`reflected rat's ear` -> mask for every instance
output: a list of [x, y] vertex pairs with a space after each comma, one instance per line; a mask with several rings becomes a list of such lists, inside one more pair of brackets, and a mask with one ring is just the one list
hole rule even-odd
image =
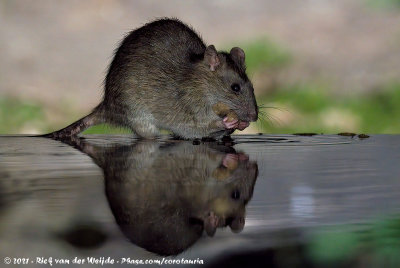
[[235, 47], [231, 49], [230, 54], [231, 58], [240, 66], [244, 67], [245, 63], [245, 55], [244, 51], [240, 48], [239, 47]]
[[209, 65], [211, 71], [215, 71], [216, 67], [220, 65], [220, 61], [218, 57], [218, 54], [214, 46], [215, 45], [211, 45], [207, 47], [205, 52], [204, 57], [205, 62]]

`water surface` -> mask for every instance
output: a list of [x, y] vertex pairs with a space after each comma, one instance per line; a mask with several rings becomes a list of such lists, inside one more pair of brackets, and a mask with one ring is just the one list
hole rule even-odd
[[398, 256], [400, 232], [400, 135], [374, 135], [365, 139], [332, 135], [299, 136], [289, 135], [267, 135], [233, 136], [234, 141], [220, 142], [202, 142], [196, 145], [189, 141], [175, 141], [166, 136], [156, 141], [141, 141], [131, 136], [87, 135], [77, 139], [58, 141], [38, 137], [0, 136], [0, 257], [29, 257], [29, 265], [44, 266], [36, 262], [36, 257], [66, 258], [109, 257], [119, 261], [123, 258], [140, 259], [200, 259], [208, 266], [256, 264], [280, 267], [287, 266], [315, 267], [329, 265], [347, 267], [364, 266], [368, 256], [367, 266], [382, 265], [394, 267], [400, 263]]

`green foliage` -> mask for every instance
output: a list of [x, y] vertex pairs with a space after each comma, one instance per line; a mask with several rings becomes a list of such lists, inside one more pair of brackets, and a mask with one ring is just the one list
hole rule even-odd
[[267, 38], [262, 38], [250, 42], [244, 43], [239, 42], [239, 46], [245, 51], [246, 57], [246, 63], [247, 71], [251, 74], [258, 70], [266, 68], [278, 68], [286, 66], [291, 60], [291, 57], [288, 51], [280, 47], [271, 41]]
[[314, 237], [310, 245], [310, 249], [309, 253], [312, 259], [316, 262], [330, 262], [348, 260], [356, 253], [356, 247], [359, 242], [359, 238], [356, 233], [341, 231], [333, 231], [321, 234]]
[[294, 133], [303, 132], [330, 133], [347, 132], [393, 134], [400, 133], [400, 115], [400, 84], [392, 84], [379, 91], [363, 95], [358, 95], [350, 97], [336, 96], [328, 93], [332, 92], [320, 87], [310, 86], [298, 86], [281, 89], [267, 95], [261, 97], [258, 102], [260, 106], [273, 107], [277, 108], [279, 112], [272, 108], [266, 108], [262, 109], [265, 114], [259, 125], [261, 131], [272, 133]]
[[366, 0], [367, 5], [371, 7], [375, 7], [379, 8], [388, 9], [395, 7], [396, 8], [400, 8], [400, 0]]
[[126, 128], [112, 126], [107, 124], [101, 124], [99, 125], [98, 125], [91, 127], [83, 132], [82, 134], [128, 134], [132, 133], [132, 131]]
[[400, 267], [400, 235], [400, 217], [392, 218], [381, 220], [360, 226], [353, 225], [339, 226], [321, 229], [312, 235], [307, 251], [309, 256], [315, 263], [322, 264], [335, 264], [347, 262], [355, 263], [362, 262], [368, 257], [368, 267]]
[[365, 97], [360, 97], [348, 99], [346, 104], [353, 111], [360, 114], [364, 120], [361, 121], [361, 127], [364, 132], [373, 133], [390, 133], [388, 134], [400, 133], [400, 116], [400, 84], [392, 84], [380, 91], [369, 95]]
[[4, 98], [0, 98], [0, 134], [10, 134], [19, 133], [22, 129], [27, 128], [41, 126], [43, 121], [45, 117], [41, 106], [37, 104], [21, 100], [14, 98]]

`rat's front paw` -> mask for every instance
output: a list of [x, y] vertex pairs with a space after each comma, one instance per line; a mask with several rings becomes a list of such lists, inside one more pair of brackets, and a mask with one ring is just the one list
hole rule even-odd
[[230, 119], [228, 116], [223, 118], [222, 123], [225, 129], [238, 129], [241, 131], [248, 127], [250, 123], [246, 121], [240, 121], [237, 119], [230, 120]]
[[222, 123], [225, 129], [235, 129], [239, 127], [239, 120], [237, 119], [231, 120], [230, 121], [228, 117], [224, 117], [226, 118], [223, 118]]
[[248, 127], [250, 123], [246, 121], [240, 121], [237, 128], [242, 131], [243, 130]]

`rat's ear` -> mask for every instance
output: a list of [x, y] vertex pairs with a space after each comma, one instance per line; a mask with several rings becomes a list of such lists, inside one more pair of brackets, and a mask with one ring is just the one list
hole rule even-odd
[[230, 55], [235, 62], [240, 66], [244, 67], [245, 63], [245, 55], [244, 51], [240, 48], [239, 47], [235, 47], [231, 49], [230, 54]]
[[205, 52], [204, 57], [205, 62], [209, 65], [211, 71], [215, 71], [216, 67], [220, 65], [220, 61], [218, 57], [218, 54], [214, 46], [215, 45], [211, 45], [207, 47]]

